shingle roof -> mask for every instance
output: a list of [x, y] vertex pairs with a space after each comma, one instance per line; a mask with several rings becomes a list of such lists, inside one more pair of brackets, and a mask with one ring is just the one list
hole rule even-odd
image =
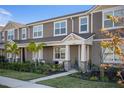
[[[20, 40], [15, 40], [15, 42], [20, 43], [28, 43], [32, 41], [37, 42], [47, 42], [56, 41], [60, 41], [64, 39], [67, 35], [66, 36], [62, 36], [50, 37], [42, 38], [34, 39]], [[74, 33], [77, 35], [85, 39], [86, 39], [92, 36], [93, 34], [94, 36], [94, 33], [90, 33], [80, 34]]]

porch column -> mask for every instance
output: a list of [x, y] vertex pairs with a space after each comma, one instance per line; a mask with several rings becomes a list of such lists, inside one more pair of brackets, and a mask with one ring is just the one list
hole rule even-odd
[[86, 46], [87, 45], [83, 44], [81, 46], [81, 61], [80, 66], [81, 64], [80, 69], [84, 72], [86, 72], [87, 68], [87, 53]]
[[65, 56], [64, 69], [67, 71], [71, 69], [70, 56], [70, 45], [66, 45], [65, 48]]

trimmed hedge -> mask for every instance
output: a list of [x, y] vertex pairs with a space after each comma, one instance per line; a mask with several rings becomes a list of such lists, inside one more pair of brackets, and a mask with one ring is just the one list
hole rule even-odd
[[42, 74], [51, 74], [51, 73], [64, 71], [63, 66], [63, 65], [58, 64], [44, 63], [30, 62], [23, 62], [25, 63], [19, 62], [0, 62], [0, 68], [2, 69], [6, 69], [18, 71], [25, 72], [32, 72]]

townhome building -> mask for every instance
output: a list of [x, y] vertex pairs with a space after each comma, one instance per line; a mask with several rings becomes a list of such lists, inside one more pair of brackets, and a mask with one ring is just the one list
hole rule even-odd
[[[21, 50], [19, 55], [16, 57], [20, 59], [20, 61], [35, 60], [37, 54], [39, 60], [44, 60], [44, 62], [57, 62], [61, 64], [65, 64], [66, 71], [67, 70], [77, 67], [83, 69], [88, 69], [87, 66], [90, 63], [98, 65], [102, 64], [101, 63], [101, 57], [103, 49], [100, 47], [99, 42], [110, 39], [111, 38], [106, 38], [101, 36], [101, 34], [100, 29], [104, 28], [107, 30], [114, 31], [118, 29], [122, 29], [123, 31], [123, 24], [120, 24], [114, 23], [109, 19], [106, 17], [107, 15], [120, 16], [124, 16], [124, 6], [112, 5], [97, 5], [99, 6], [94, 6], [90, 9], [88, 10], [75, 13], [57, 17], [45, 20], [38, 21], [26, 24], [22, 24], [14, 22], [8, 22], [4, 27], [0, 27], [0, 47], [1, 51], [0, 54], [6, 56], [7, 59], [11, 58], [11, 54], [7, 54], [3, 52], [4, 50], [4, 45], [6, 41], [11, 41], [11, 40], [16, 42]], [[36, 53], [31, 53], [27, 50], [26, 46], [32, 41], [33, 41], [38, 44], [39, 43], [45, 43], [45, 47]], [[114, 51], [108, 52], [107, 49], [103, 55], [103, 56], [108, 55], [103, 61], [105, 63], [114, 63], [112, 62], [118, 63], [116, 64], [121, 63], [118, 56], [114, 54]]]

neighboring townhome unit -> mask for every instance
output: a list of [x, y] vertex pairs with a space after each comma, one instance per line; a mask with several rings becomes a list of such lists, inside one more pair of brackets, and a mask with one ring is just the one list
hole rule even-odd
[[[6, 26], [2, 28], [1, 33], [1, 42], [0, 47], [2, 52], [4, 49], [4, 42], [9, 40], [13, 40], [17, 43], [21, 50], [19, 57], [21, 61], [31, 60], [35, 60], [38, 56], [38, 60], [42, 60], [45, 62], [50, 62], [52, 63], [57, 62], [60, 64], [64, 64], [65, 68], [68, 72], [71, 68], [80, 68], [84, 71], [88, 69], [88, 63], [99, 65], [101, 64], [101, 54], [103, 50], [99, 45], [99, 42], [106, 38], [102, 37], [100, 31], [101, 28], [104, 28], [108, 30], [113, 31], [117, 29], [123, 29], [123, 28], [122, 24], [116, 24], [110, 21], [106, 16], [107, 15], [120, 16], [124, 16], [124, 6], [106, 5], [102, 5], [98, 6], [95, 6], [88, 10], [76, 13], [58, 17], [31, 23], [24, 25], [17, 23], [13, 22], [9, 22]], [[42, 42], [46, 44], [46, 46], [41, 50], [36, 53], [31, 53], [27, 50], [26, 46], [32, 41], [33, 41], [38, 44]], [[120, 61], [118, 57], [111, 51], [108, 56], [104, 61], [105, 63], [110, 62], [108, 63], [113, 62], [120, 63]], [[104, 56], [108, 53], [107, 49], [104, 55]], [[1, 52], [1, 55], [5, 54]]]

